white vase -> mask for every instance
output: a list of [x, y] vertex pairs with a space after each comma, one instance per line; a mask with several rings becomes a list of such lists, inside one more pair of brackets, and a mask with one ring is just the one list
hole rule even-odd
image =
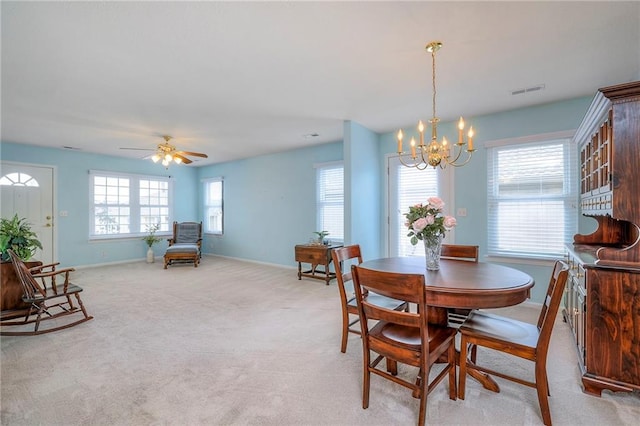
[[146, 258], [147, 263], [154, 263], [154, 252], [152, 248], [153, 247], [149, 247], [147, 253], [147, 260]]

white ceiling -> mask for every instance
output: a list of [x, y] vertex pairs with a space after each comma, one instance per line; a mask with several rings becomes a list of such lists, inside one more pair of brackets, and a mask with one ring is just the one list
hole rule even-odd
[[[342, 140], [343, 120], [352, 120], [378, 132], [389, 132], [431, 117], [431, 56], [423, 50], [427, 42], [440, 39], [445, 45], [437, 54], [437, 112], [442, 121], [474, 116], [593, 94], [597, 88], [640, 79], [640, 2], [152, 2], [13, 2], [1, 1], [2, 35], [2, 141], [53, 147], [72, 147], [88, 152], [142, 159], [146, 152], [119, 148], [154, 148], [164, 134], [172, 135], [179, 149], [204, 152], [210, 159], [193, 161], [192, 167]], [[546, 89], [512, 97], [511, 91], [544, 83]], [[480, 127], [476, 139], [483, 140]], [[304, 137], [315, 132], [319, 137]]]

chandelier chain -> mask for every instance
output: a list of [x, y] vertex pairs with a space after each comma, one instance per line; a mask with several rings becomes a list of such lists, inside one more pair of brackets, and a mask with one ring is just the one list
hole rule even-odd
[[435, 57], [435, 53], [436, 49], [433, 49], [431, 53], [432, 57], [432, 89], [433, 93], [432, 100], [432, 105], [433, 117], [435, 120], [436, 116], [436, 74]]
[[[474, 131], [472, 125], [468, 131], [466, 141], [463, 135], [465, 124], [462, 116], [458, 122], [458, 140], [452, 144], [443, 136], [442, 141], [437, 141], [437, 130], [438, 122], [436, 106], [437, 91], [436, 84], [436, 51], [442, 47], [442, 43], [437, 40], [426, 45], [426, 50], [432, 54], [432, 117], [430, 121], [431, 127], [431, 141], [425, 145], [424, 140], [425, 125], [420, 120], [417, 127], [419, 138], [419, 142], [412, 137], [410, 143], [410, 153], [406, 153], [402, 150], [404, 134], [401, 128], [397, 133], [398, 148], [397, 153], [402, 164], [408, 167], [412, 167], [423, 170], [428, 166], [444, 168], [448, 165], [459, 167], [469, 163], [474, 152], [473, 141]], [[410, 154], [406, 162], [402, 156], [406, 154]], [[464, 157], [462, 152], [467, 153]]]

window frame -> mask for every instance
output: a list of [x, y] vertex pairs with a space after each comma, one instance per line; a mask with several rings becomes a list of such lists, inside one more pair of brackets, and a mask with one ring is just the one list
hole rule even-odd
[[[147, 235], [147, 229], [143, 229], [142, 209], [149, 206], [140, 202], [140, 182], [144, 180], [162, 182], [167, 184], [167, 217], [166, 230], [163, 225], [160, 230], [155, 233], [159, 236], [168, 236], [172, 235], [174, 186], [172, 177], [145, 175], [118, 172], [95, 170], [89, 170], [89, 240], [127, 239], [132, 238], [138, 238]], [[106, 203], [102, 204], [95, 202], [96, 185], [95, 180], [98, 177], [124, 179], [129, 179], [128, 203], [118, 204], [120, 206], [128, 206], [129, 212], [129, 232], [123, 233], [115, 233], [99, 234], [95, 233], [96, 215], [97, 208], [110, 205]], [[159, 205], [154, 205], [151, 207], [156, 207]]]
[[[500, 258], [506, 261], [510, 259], [517, 260], [545, 261], [556, 260], [565, 254], [564, 245], [570, 243], [578, 229], [578, 167], [577, 162], [578, 154], [576, 145], [573, 139], [574, 131], [556, 132], [488, 142], [484, 145], [487, 149], [487, 257]], [[563, 161], [564, 171], [562, 181], [563, 185], [561, 194], [540, 196], [540, 194], [509, 196], [501, 196], [497, 193], [499, 165], [495, 167], [496, 155], [501, 151], [549, 146], [557, 143], [562, 143], [563, 153], [567, 156]], [[501, 202], [512, 202], [515, 200], [527, 203], [562, 202], [563, 222], [562, 230], [563, 236], [562, 247], [558, 251], [546, 250], [527, 250], [521, 245], [522, 250], [514, 249], [502, 249], [498, 248], [499, 230], [495, 228], [498, 221], [497, 205]], [[538, 160], [541, 168], [546, 167], [543, 161]], [[543, 239], [545, 229], [543, 225], [542, 230]], [[540, 226], [536, 234], [540, 235]]]
[[[330, 162], [314, 164], [315, 171], [316, 197], [316, 231], [321, 231], [328, 230], [329, 232], [327, 239], [334, 243], [344, 243], [344, 210], [345, 196], [344, 173], [344, 161], [337, 161], [335, 162]], [[325, 197], [321, 197], [321, 183], [322, 185], [321, 176], [324, 171], [340, 169], [342, 173], [342, 195], [341, 202], [331, 201], [323, 201]], [[329, 205], [336, 206], [340, 206], [342, 210], [342, 221], [341, 225], [342, 229], [342, 235], [336, 235], [336, 233], [326, 228], [324, 224], [326, 220], [323, 216], [324, 207]]]
[[[204, 197], [203, 204], [203, 232], [208, 235], [215, 235], [220, 236], [224, 235], [224, 224], [225, 220], [224, 207], [224, 178], [222, 177], [206, 178], [202, 180]], [[209, 229], [209, 209], [219, 207], [221, 212], [220, 227], [219, 231]], [[220, 203], [209, 203], [209, 184], [220, 183], [221, 186], [220, 191]]]

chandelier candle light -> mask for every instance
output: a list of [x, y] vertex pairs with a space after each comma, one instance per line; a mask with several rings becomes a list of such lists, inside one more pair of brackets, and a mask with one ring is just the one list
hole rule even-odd
[[[433, 92], [432, 105], [433, 116], [430, 120], [432, 131], [431, 141], [427, 146], [424, 142], [424, 133], [426, 128], [421, 120], [418, 124], [418, 131], [420, 140], [418, 145], [416, 145], [415, 137], [410, 140], [410, 151], [411, 160], [407, 160], [403, 159], [403, 141], [404, 135], [402, 130], [399, 130], [397, 134], [398, 146], [397, 150], [401, 163], [408, 167], [413, 167], [423, 170], [428, 166], [434, 167], [439, 166], [444, 169], [448, 165], [455, 167], [463, 166], [469, 162], [474, 152], [473, 143], [474, 129], [470, 127], [467, 134], [467, 142], [464, 141], [463, 135], [465, 127], [465, 122], [461, 116], [458, 123], [458, 142], [454, 144], [454, 154], [452, 157], [450, 145], [445, 136], [439, 143], [437, 140], [437, 125], [439, 120], [436, 116], [436, 79], [435, 54], [442, 47], [442, 43], [437, 40], [426, 45], [426, 50], [432, 54], [432, 88]], [[468, 154], [466, 159], [461, 158], [463, 151]]]

